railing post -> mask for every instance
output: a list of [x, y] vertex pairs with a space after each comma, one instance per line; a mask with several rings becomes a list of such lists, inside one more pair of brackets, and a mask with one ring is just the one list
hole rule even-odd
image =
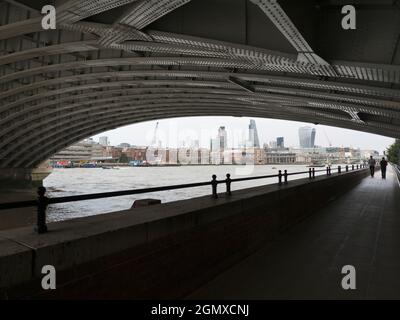
[[47, 232], [48, 231], [46, 223], [46, 211], [48, 203], [48, 199], [45, 195], [46, 191], [46, 187], [39, 187], [37, 192], [38, 196], [37, 201], [37, 225], [35, 226], [35, 230], [38, 234], [42, 234]]
[[342, 173], [341, 172], [341, 166], [338, 166], [338, 174]]
[[329, 175], [329, 167], [326, 167], [326, 175]]
[[352, 166], [352, 170], [354, 170], [354, 163]]
[[284, 183], [287, 184], [288, 182], [288, 177], [287, 170], [284, 170]]
[[212, 179], [211, 183], [212, 187], [212, 194], [215, 199], [219, 198], [218, 197], [217, 191], [217, 187], [218, 183], [216, 179], [217, 179], [217, 177], [214, 173], [214, 175], [212, 175]]
[[357, 167], [357, 171], [359, 169], [359, 165], [357, 163], [356, 169]]
[[349, 166], [347, 164], [345, 168], [346, 170], [347, 173], [349, 170]]
[[227, 195], [231, 195], [231, 180], [230, 176], [232, 176], [228, 173], [226, 176], [226, 193]]
[[312, 178], [315, 179], [315, 168], [312, 168]]
[[309, 179], [312, 179], [312, 170], [313, 169], [309, 168]]
[[279, 170], [278, 175], [278, 183], [281, 184], [282, 184], [282, 172], [283, 171]]

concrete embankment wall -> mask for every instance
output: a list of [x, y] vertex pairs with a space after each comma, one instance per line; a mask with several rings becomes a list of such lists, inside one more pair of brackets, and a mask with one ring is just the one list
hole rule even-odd
[[[37, 199], [37, 187], [42, 185], [42, 181], [33, 181], [32, 176], [33, 170], [40, 171], [39, 169], [4, 168], [0, 168], [0, 203], [13, 202]], [[32, 225], [35, 221], [36, 217], [36, 208], [18, 208], [20, 209], [0, 210], [0, 231], [5, 229], [16, 228]]]
[[[328, 177], [318, 177], [311, 181], [307, 179], [291, 181], [286, 185], [272, 185], [236, 191], [230, 196], [220, 195], [219, 199], [214, 199], [209, 196], [121, 212], [49, 224], [49, 233], [41, 235], [34, 234], [31, 227], [0, 232], [0, 298], [181, 298], [229, 267], [266, 244], [288, 228], [311, 214], [354, 186], [368, 174], [367, 169]], [[42, 269], [43, 265], [53, 265], [57, 271], [57, 290], [44, 291], [41, 287]]]

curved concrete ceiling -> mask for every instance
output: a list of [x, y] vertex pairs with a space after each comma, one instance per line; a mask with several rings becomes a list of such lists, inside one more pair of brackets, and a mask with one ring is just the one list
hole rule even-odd
[[357, 30], [341, 29], [341, 0], [278, 1], [274, 0], [77, 0], [57, 1], [57, 29], [45, 31], [41, 26], [41, 7], [47, 3], [40, 0], [3, 0], [0, 5], [0, 168], [32, 168], [58, 151], [86, 137], [124, 125], [155, 119], [189, 116], [216, 115], [245, 116], [293, 120], [330, 125], [400, 138], [400, 0], [357, 1]]

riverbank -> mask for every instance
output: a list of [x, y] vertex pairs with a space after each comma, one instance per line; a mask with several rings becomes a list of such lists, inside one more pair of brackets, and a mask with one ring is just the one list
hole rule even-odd
[[[43, 182], [46, 188], [48, 197], [56, 197], [125, 190], [183, 184], [188, 183], [210, 181], [214, 173], [219, 179], [225, 179], [227, 173], [231, 174], [232, 179], [236, 178], [277, 174], [279, 170], [288, 170], [289, 173], [310, 170], [304, 165], [294, 165], [290, 166], [278, 165], [261, 165], [251, 166], [229, 165], [204, 165], [196, 166], [182, 166], [166, 167], [160, 166], [138, 167], [121, 167], [116, 170], [106, 170], [99, 168], [55, 169]], [[151, 193], [114, 198], [75, 202], [67, 204], [58, 204], [50, 205], [47, 211], [49, 222], [61, 221], [81, 217], [89, 216], [130, 209], [135, 201], [146, 198], [158, 199], [165, 203], [207, 195], [212, 192], [209, 186], [195, 188]], [[35, 208], [22, 209], [5, 211], [0, 214], [0, 229], [18, 227], [32, 224], [35, 220]], [[36, 199], [36, 188], [28, 189], [19, 189], [15, 189], [2, 191], [0, 202], [31, 200]], [[236, 183], [232, 185], [232, 190], [236, 190], [277, 183], [277, 178], [270, 178]], [[309, 177], [307, 173], [300, 175], [293, 176], [289, 179]], [[220, 186], [219, 191], [224, 190], [224, 186]]]

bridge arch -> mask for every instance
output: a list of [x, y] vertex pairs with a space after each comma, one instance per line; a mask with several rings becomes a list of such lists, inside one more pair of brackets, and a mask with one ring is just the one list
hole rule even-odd
[[[58, 17], [57, 31], [42, 31], [40, 24], [40, 1], [23, 2], [5, 0], [0, 6], [5, 15], [0, 18], [0, 80], [0, 170], [31, 169], [57, 151], [88, 136], [121, 126], [150, 120], [176, 117], [213, 115], [244, 116], [291, 120], [323, 124], [400, 138], [400, 71], [399, 28], [400, 8], [395, 3], [380, 6], [380, 18], [388, 22], [379, 30], [371, 30], [376, 23], [366, 0], [357, 14], [364, 26], [352, 32], [359, 40], [356, 44], [349, 41], [349, 34], [337, 28], [325, 26], [321, 17], [325, 17], [330, 21], [335, 18], [335, 12], [328, 4], [320, 6], [318, 1], [308, 1], [308, 5], [301, 6], [284, 1], [262, 0], [231, 0], [229, 9], [225, 0], [202, 1], [196, 0], [102, 0], [81, 2], [72, 0], [61, 1], [57, 9]], [[177, 28], [178, 17], [194, 17], [198, 13], [205, 21], [204, 25], [194, 24], [194, 18], [184, 22]], [[366, 51], [364, 44], [380, 42], [379, 51], [370, 45]], [[316, 14], [316, 5], [323, 14]], [[206, 17], [212, 8], [213, 17]], [[142, 17], [136, 12], [146, 12]]]

